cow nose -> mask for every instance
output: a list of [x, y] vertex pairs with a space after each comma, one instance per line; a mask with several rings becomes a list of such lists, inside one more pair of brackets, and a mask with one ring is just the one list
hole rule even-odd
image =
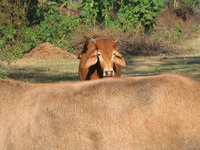
[[109, 77], [113, 76], [114, 75], [114, 71], [110, 70], [111, 71], [104, 71], [105, 75], [104, 73], [104, 76]]

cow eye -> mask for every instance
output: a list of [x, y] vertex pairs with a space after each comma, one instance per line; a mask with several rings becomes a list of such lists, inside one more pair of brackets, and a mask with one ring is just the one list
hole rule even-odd
[[117, 55], [115, 54], [117, 53], [113, 53], [113, 56]]

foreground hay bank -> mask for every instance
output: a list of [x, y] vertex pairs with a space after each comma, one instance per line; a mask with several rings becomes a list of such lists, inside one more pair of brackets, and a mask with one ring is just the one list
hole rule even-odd
[[16, 149], [25, 150], [29, 149], [64, 150], [92, 150], [96, 149], [105, 150], [110, 150], [119, 149], [130, 150], [134, 149], [139, 150], [150, 150], [148, 149], [160, 150], [165, 149], [170, 150], [174, 149], [179, 150], [200, 150], [200, 82], [189, 77], [175, 74], [164, 74], [156, 76], [129, 78], [103, 79], [94, 81], [82, 82], [67, 82], [44, 84], [28, 84], [17, 82], [4, 80], [0, 80], [0, 149], [7, 149], [12, 150]]

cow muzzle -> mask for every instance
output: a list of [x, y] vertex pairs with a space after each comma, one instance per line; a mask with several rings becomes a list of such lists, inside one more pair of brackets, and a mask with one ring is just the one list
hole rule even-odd
[[114, 71], [112, 70], [108, 70], [110, 71], [104, 71], [103, 76], [106, 77], [110, 77], [114, 76]]

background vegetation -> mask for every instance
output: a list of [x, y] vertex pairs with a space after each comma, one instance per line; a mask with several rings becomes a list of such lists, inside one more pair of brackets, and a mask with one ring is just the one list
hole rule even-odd
[[[168, 8], [174, 9], [178, 9], [186, 6], [190, 8], [198, 8], [200, 5], [200, 0], [73, 0], [12, 0], [1, 0], [0, 7], [0, 60], [5, 60], [9, 62], [21, 58], [23, 54], [28, 52], [37, 45], [43, 42], [49, 42], [65, 49], [71, 52], [77, 53], [80, 49], [79, 46], [85, 36], [90, 37], [99, 36], [102, 32], [104, 36], [113, 37], [122, 37], [123, 47], [125, 54], [142, 55], [157, 54], [156, 51], [166, 52], [166, 47], [162, 47], [171, 44], [168, 39], [179, 40], [184, 31], [179, 24], [175, 24], [171, 29], [160, 32], [160, 29], [156, 29], [155, 25], [158, 15]], [[196, 24], [193, 28], [198, 28]], [[141, 45], [145, 45], [142, 48]], [[134, 47], [136, 49], [130, 49]], [[166, 44], [166, 39], [168, 40]]]

